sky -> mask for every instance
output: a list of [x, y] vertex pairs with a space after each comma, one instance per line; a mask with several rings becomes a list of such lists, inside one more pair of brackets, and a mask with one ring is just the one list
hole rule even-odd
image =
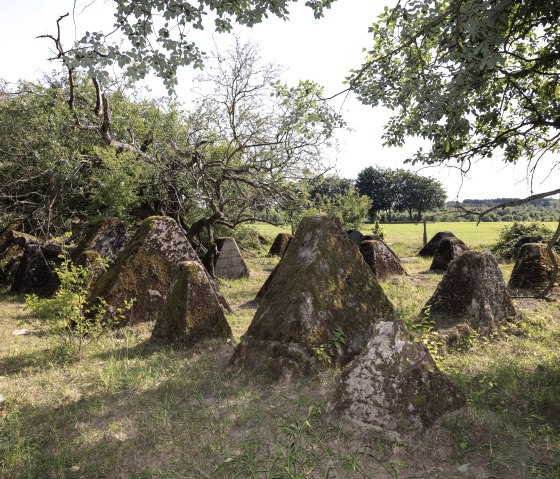
[[[310, 9], [301, 0], [290, 8], [290, 22], [272, 18], [252, 28], [236, 28], [235, 33], [243, 40], [250, 40], [259, 45], [263, 61], [276, 63], [285, 69], [282, 79], [295, 85], [300, 79], [310, 79], [324, 85], [327, 97], [346, 88], [343, 81], [351, 69], [360, 67], [364, 54], [363, 49], [369, 47], [371, 42], [368, 28], [381, 12], [385, 4], [391, 5], [395, 0], [337, 0], [322, 20], [315, 20]], [[328, 155], [336, 164], [335, 170], [342, 177], [355, 178], [358, 172], [369, 166], [404, 168], [435, 178], [442, 182], [450, 199], [525, 197], [532, 193], [526, 178], [526, 164], [505, 166], [499, 159], [484, 159], [473, 166], [467, 177], [462, 178], [457, 170], [444, 167], [421, 169], [402, 163], [415, 152], [421, 144], [416, 138], [408, 139], [405, 148], [387, 148], [382, 145], [383, 126], [390, 117], [390, 112], [382, 107], [374, 108], [360, 104], [352, 95], [341, 95], [332, 105], [343, 114], [351, 130], [338, 134], [339, 148]], [[0, 0], [0, 39], [2, 64], [0, 78], [15, 83], [18, 79], [35, 80], [59, 65], [49, 62], [51, 43], [44, 39], [36, 39], [38, 35], [56, 32], [56, 20], [60, 15], [74, 11], [76, 26], [69, 20], [63, 24], [63, 41], [69, 44], [86, 30], [94, 31], [110, 24], [112, 13], [111, 0], [76, 0], [76, 9], [73, 0]], [[179, 71], [178, 99], [187, 103], [192, 96], [192, 81], [198, 73], [188, 66]], [[205, 30], [196, 37], [203, 50], [210, 51], [214, 42], [223, 47], [232, 43], [232, 37], [227, 35], [214, 36], [210, 30]], [[543, 182], [548, 170], [543, 165], [532, 187], [534, 194], [558, 188], [558, 171]], [[159, 79], [153, 78], [147, 82], [154, 95], [160, 96], [166, 93]]]

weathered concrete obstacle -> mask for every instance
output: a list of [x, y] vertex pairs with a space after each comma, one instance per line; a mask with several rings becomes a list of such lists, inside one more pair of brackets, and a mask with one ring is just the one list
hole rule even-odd
[[44, 255], [40, 244], [36, 243], [31, 243], [26, 246], [19, 262], [19, 265], [15, 273], [11, 288], [12, 292], [20, 294], [29, 294], [34, 293], [41, 296], [50, 296], [55, 292], [59, 284], [58, 277]]
[[[241, 255], [238, 247], [234, 238], [228, 237], [216, 238], [216, 248], [217, 252], [213, 260], [213, 269], [215, 277], [226, 279], [237, 279], [249, 276], [249, 271], [246, 264]], [[206, 261], [212, 261], [212, 257], [210, 253]]]
[[449, 263], [465, 251], [470, 249], [459, 239], [455, 237], [449, 237], [441, 240], [438, 244], [431, 265], [429, 269], [433, 271], [443, 271], [447, 270]]
[[363, 235], [360, 231], [356, 230], [348, 230], [347, 233], [349, 238], [358, 248], [364, 239]]
[[279, 264], [262, 299], [252, 322], [230, 361], [230, 366], [268, 375], [272, 380], [312, 374], [321, 368], [320, 359], [332, 365], [344, 365], [362, 350], [371, 334], [375, 322], [381, 319], [393, 319], [393, 307], [356, 248], [336, 220], [326, 217], [310, 217], [303, 219], [285, 255]]
[[278, 256], [281, 258], [283, 257], [288, 246], [293, 237], [292, 235], [284, 233], [279, 233], [276, 237], [268, 253], [268, 256]]
[[444, 238], [448, 238], [455, 237], [454, 233], [448, 232], [437, 232], [423, 248], [419, 251], [418, 256], [423, 257], [433, 257], [436, 251], [440, 241], [444, 239]]
[[112, 217], [100, 220], [91, 228], [87, 231], [85, 236], [72, 253], [72, 261], [77, 258], [86, 250], [96, 251], [102, 259], [114, 259], [121, 252], [129, 238], [125, 225], [117, 218]]
[[175, 274], [166, 298], [156, 322], [152, 334], [152, 339], [162, 342], [189, 345], [205, 339], [220, 338], [231, 338], [232, 333], [212, 286], [212, 282], [203, 266], [199, 263], [194, 261], [183, 261], [180, 265], [178, 270]]
[[451, 262], [436, 290], [425, 306], [422, 313], [434, 322], [439, 334], [450, 343], [458, 342], [474, 332], [482, 336], [488, 336], [498, 328], [503, 323], [515, 317], [516, 312], [497, 262], [489, 251], [478, 252], [470, 250], [463, 253]]
[[343, 372], [340, 384], [330, 408], [333, 413], [355, 425], [378, 431], [395, 440], [411, 439], [420, 435], [438, 418], [446, 413], [462, 407], [465, 403], [464, 396], [437, 367], [426, 347], [412, 342], [407, 338], [401, 323], [393, 321], [379, 321], [375, 326], [372, 336], [365, 349], [365, 353], [352, 361]]
[[[144, 221], [135, 235], [126, 245], [107, 271], [103, 273], [91, 290], [89, 303], [93, 307], [97, 302], [97, 298], [103, 298], [108, 305], [107, 318], [116, 314], [118, 310], [123, 308], [127, 300], [134, 300], [132, 308], [124, 313], [124, 318], [120, 321], [119, 326], [156, 319], [162, 307], [173, 278], [181, 262], [189, 260], [201, 263], [197, 255], [187, 239], [175, 221], [168, 217], [157, 217], [150, 217]], [[229, 308], [215, 283], [211, 281], [212, 287], [223, 308]]]
[[402, 275], [407, 273], [402, 266], [398, 257], [382, 240], [368, 240], [362, 242], [359, 247], [365, 261], [378, 281], [381, 281], [395, 275]]
[[[534, 291], [538, 291], [545, 288], [551, 280], [553, 269], [553, 265], [546, 249], [546, 244], [540, 243], [525, 243], [520, 249], [508, 285], [511, 289], [520, 289]], [[560, 255], [553, 251], [556, 262], [560, 267]]]

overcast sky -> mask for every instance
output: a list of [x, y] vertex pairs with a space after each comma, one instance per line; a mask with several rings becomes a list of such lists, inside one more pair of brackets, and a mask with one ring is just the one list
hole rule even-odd
[[[368, 48], [371, 42], [368, 27], [377, 17], [385, 4], [391, 4], [394, 0], [338, 0], [321, 20], [314, 20], [311, 10], [303, 6], [303, 0], [292, 7], [289, 23], [272, 18], [252, 28], [239, 28], [234, 31], [243, 40], [251, 40], [260, 46], [263, 60], [280, 64], [286, 69], [283, 79], [294, 84], [300, 79], [312, 79], [325, 86], [327, 95], [337, 93], [344, 88], [343, 81], [350, 69], [360, 67], [364, 48]], [[2, 65], [0, 77], [13, 83], [19, 79], [35, 80], [58, 65], [48, 63], [50, 42], [36, 38], [39, 34], [54, 33], [58, 16], [74, 10], [74, 0], [0, 0], [0, 38]], [[415, 152], [419, 145], [418, 140], [410, 139], [404, 149], [383, 148], [382, 141], [383, 126], [391, 114], [386, 109], [363, 106], [351, 96], [341, 96], [334, 106], [340, 109], [352, 130], [339, 135], [339, 151], [329, 154], [336, 162], [336, 170], [340, 176], [353, 178], [366, 166], [403, 167], [418, 171], [402, 163]], [[506, 166], [497, 159], [486, 159], [473, 166], [472, 171], [463, 181], [457, 171], [444, 168], [432, 168], [419, 171], [425, 175], [434, 177], [443, 182], [450, 199], [509, 197], [524, 197], [531, 193], [526, 178], [526, 165]], [[96, 0], [93, 5], [82, 11], [92, 0], [77, 0], [75, 11], [77, 34], [98, 29], [111, 20], [112, 6], [110, 0]], [[178, 94], [180, 100], [187, 101], [191, 96], [190, 90], [195, 72], [186, 66], [180, 72]], [[549, 172], [543, 165], [540, 176], [533, 184], [533, 191], [540, 192], [558, 187], [558, 170], [543, 183], [539, 182]], [[69, 20], [63, 28], [63, 41], [70, 43], [74, 40], [74, 24]], [[208, 30], [198, 35], [203, 49], [210, 49], [212, 44], [212, 32]], [[155, 95], [164, 95], [165, 91], [157, 78], [148, 82]], [[219, 45], [231, 44], [231, 37], [221, 35], [215, 40]]]

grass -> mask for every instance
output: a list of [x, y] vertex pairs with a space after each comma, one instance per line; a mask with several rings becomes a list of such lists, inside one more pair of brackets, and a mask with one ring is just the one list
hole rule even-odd
[[[346, 426], [328, 413], [328, 405], [340, 372], [327, 372], [311, 380], [271, 386], [259, 378], [226, 369], [233, 347], [224, 342], [208, 342], [188, 350], [157, 346], [148, 341], [153, 323], [123, 328], [86, 345], [80, 354], [68, 354], [40, 323], [24, 323], [29, 319], [21, 298], [0, 294], [0, 391], [7, 399], [0, 416], [0, 477], [8, 479], [55, 478], [194, 478], [446, 478], [505, 478], [558, 479], [560, 468], [560, 304], [524, 299], [517, 304], [526, 312], [521, 320], [489, 341], [473, 341], [470, 348], [438, 356], [440, 366], [467, 396], [469, 406], [438, 421], [420, 442], [392, 444], [373, 433]], [[410, 256], [403, 259], [410, 276], [393, 278], [381, 284], [403, 320], [411, 323], [433, 291], [442, 275], [425, 273], [430, 261]], [[249, 279], [220, 282], [220, 288], [234, 309], [228, 318], [237, 340], [245, 331], [255, 311], [254, 297], [276, 260], [264, 257], [252, 257], [247, 259], [252, 273]], [[31, 328], [31, 334], [13, 337], [12, 330], [23, 327]], [[502, 265], [507, 279], [512, 265]]]

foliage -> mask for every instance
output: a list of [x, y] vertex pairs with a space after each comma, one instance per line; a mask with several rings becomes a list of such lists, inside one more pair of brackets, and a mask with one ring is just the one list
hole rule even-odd
[[[493, 253], [502, 258], [511, 261], [516, 259], [520, 248], [515, 246], [522, 236], [536, 236], [541, 238], [541, 242], [549, 243], [553, 235], [552, 231], [544, 225], [537, 223], [526, 223], [514, 222], [512, 225], [503, 227], [500, 232], [498, 239], [492, 250]], [[560, 252], [560, 246], [558, 243], [555, 248]]]
[[514, 163], [521, 159], [533, 160], [535, 167], [542, 155], [559, 151], [560, 136], [558, 114], [560, 108], [558, 82], [560, 73], [558, 68], [560, 43], [560, 1], [522, 0], [487, 1], [475, 0], [450, 1], [444, 0], [420, 0], [412, 2], [400, 2], [393, 8], [387, 8], [372, 26], [373, 44], [360, 68], [354, 71], [349, 79], [350, 86], [364, 103], [373, 106], [382, 104], [398, 112], [387, 124], [384, 137], [386, 145], [403, 145], [407, 136], [421, 137], [432, 142], [429, 151], [420, 151], [411, 159], [412, 163], [434, 164], [453, 159], [465, 171], [474, 160], [499, 156], [506, 162]]
[[354, 185], [353, 179], [341, 178], [336, 175], [327, 175], [310, 179], [308, 185], [310, 199], [315, 200], [319, 196], [331, 198], [337, 195], [344, 195], [349, 189], [353, 189]]
[[[265, 1], [258, 0], [218, 2], [214, 0], [201, 0], [194, 4], [185, 0], [114, 0], [114, 22], [110, 32], [88, 31], [73, 48], [64, 54], [64, 61], [72, 68], [80, 67], [87, 70], [89, 75], [99, 77], [100, 81], [108, 78], [106, 67], [115, 64], [124, 69], [126, 76], [134, 80], [143, 79], [151, 70], [160, 77], [171, 93], [177, 83], [176, 74], [179, 66], [192, 64], [196, 68], [202, 68], [204, 53], [190, 40], [192, 36], [188, 32], [191, 28], [202, 30], [206, 25], [205, 18], [213, 19], [215, 32], [230, 32], [235, 24], [244, 25], [250, 27], [261, 22], [270, 15], [287, 20], [289, 3], [296, 0]], [[330, 7], [334, 0], [307, 0], [305, 4], [312, 9], [316, 18], [323, 16], [323, 10]], [[126, 41], [120, 44], [112, 41], [117, 31]]]
[[416, 213], [414, 220], [421, 221], [423, 213], [443, 207], [445, 203], [446, 193], [440, 181], [401, 169], [392, 170], [387, 168], [368, 167], [358, 173], [356, 181], [356, 187], [361, 194], [370, 196], [372, 203], [369, 216], [374, 219], [378, 212], [385, 211], [387, 215], [387, 219], [391, 221], [394, 212], [406, 211], [409, 216], [409, 221], [413, 221], [413, 213]]
[[344, 229], [359, 229], [364, 221], [371, 207], [371, 199], [366, 195], [360, 195], [356, 189], [352, 187], [342, 194], [336, 194], [330, 197], [326, 196], [318, 195], [315, 202], [319, 211], [324, 214], [335, 217], [340, 221]]
[[[105, 301], [100, 300], [94, 309], [88, 308], [88, 293], [97, 269], [104, 266], [103, 264], [94, 264], [87, 266], [76, 265], [71, 262], [69, 253], [64, 242], [61, 257], [62, 263], [54, 268], [60, 282], [60, 285], [52, 298], [41, 298], [34, 294], [27, 295], [25, 304], [30, 310], [35, 318], [42, 320], [47, 327], [48, 333], [58, 339], [62, 348], [69, 354], [81, 352], [84, 338], [98, 339], [105, 329], [116, 325], [126, 311], [132, 307], [132, 300], [127, 300], [124, 307], [118, 309], [114, 315], [107, 315], [108, 307]], [[70, 238], [69, 233], [64, 239]]]
[[335, 328], [326, 343], [314, 348], [313, 349], [315, 356], [312, 360], [315, 359], [324, 364], [331, 364], [333, 360], [339, 354], [339, 350], [346, 345], [346, 337], [344, 333], [341, 329]]
[[95, 148], [94, 152], [102, 165], [89, 177], [92, 184], [90, 202], [91, 217], [117, 217], [124, 220], [128, 219], [132, 208], [140, 203], [140, 186], [145, 170], [140, 162], [129, 152], [116, 153], [115, 149], [105, 148]]

